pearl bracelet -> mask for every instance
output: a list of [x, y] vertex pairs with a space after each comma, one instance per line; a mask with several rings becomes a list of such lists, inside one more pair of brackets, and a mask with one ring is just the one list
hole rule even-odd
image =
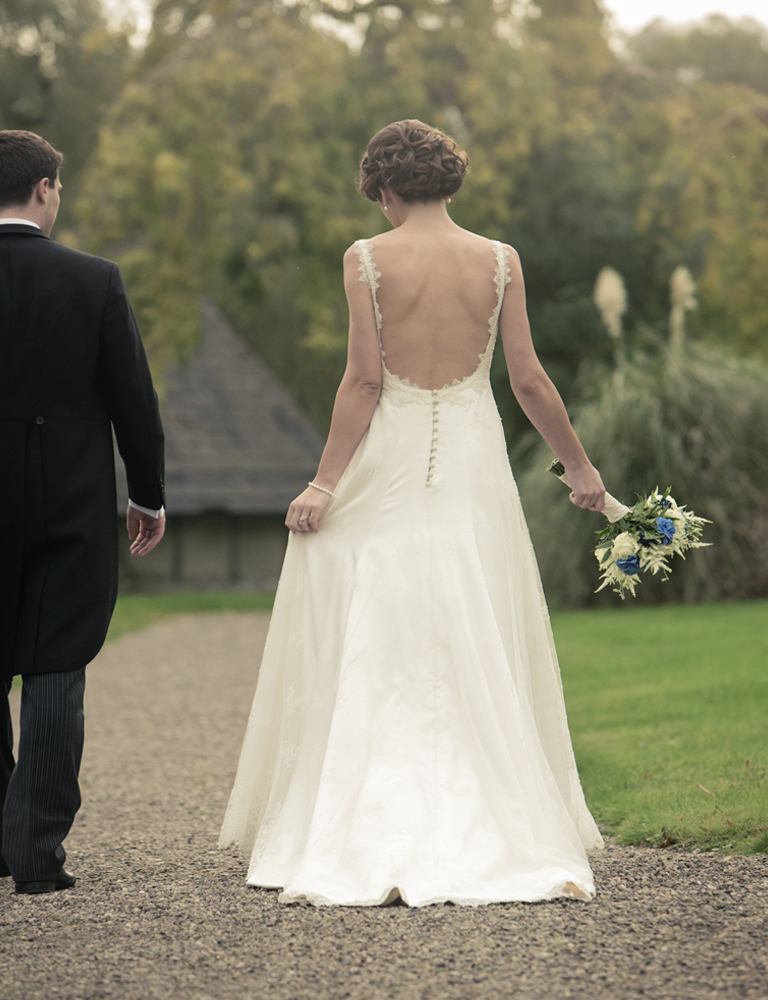
[[327, 494], [333, 498], [335, 497], [335, 494], [330, 490], [318, 485], [311, 481], [307, 484]]

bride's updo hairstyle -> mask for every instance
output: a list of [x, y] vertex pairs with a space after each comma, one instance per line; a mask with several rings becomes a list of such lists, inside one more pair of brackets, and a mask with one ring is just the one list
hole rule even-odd
[[458, 191], [468, 168], [468, 156], [457, 149], [456, 143], [446, 134], [417, 120], [403, 120], [389, 125], [377, 132], [370, 141], [360, 166], [360, 192], [369, 200], [379, 202], [382, 188], [387, 188], [407, 203], [424, 202], [448, 199]]

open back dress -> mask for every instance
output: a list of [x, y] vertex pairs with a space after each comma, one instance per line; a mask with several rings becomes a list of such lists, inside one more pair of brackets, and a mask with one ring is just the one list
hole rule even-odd
[[[424, 389], [388, 370], [382, 349], [383, 389], [369, 426], [316, 533], [291, 534], [237, 774], [221, 833], [220, 846], [236, 843], [249, 855], [248, 884], [281, 889], [280, 901], [329, 905], [380, 905], [398, 897], [416, 907], [446, 901], [467, 905], [595, 895], [586, 850], [602, 847], [601, 837], [585, 803], [571, 747], [558, 664], [536, 561], [512, 473], [488, 374], [510, 267], [502, 244], [488, 240], [488, 281], [495, 284], [496, 305], [488, 323], [488, 343], [474, 372], [439, 389]], [[369, 285], [380, 343], [384, 324], [377, 298], [380, 279], [370, 241], [356, 242], [361, 280]]]

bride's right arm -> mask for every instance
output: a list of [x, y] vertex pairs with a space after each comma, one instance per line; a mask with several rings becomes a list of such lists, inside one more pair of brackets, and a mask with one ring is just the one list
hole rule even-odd
[[[344, 283], [350, 314], [347, 365], [336, 396], [328, 439], [314, 481], [318, 486], [333, 492], [368, 428], [381, 392], [382, 380], [382, 360], [371, 295], [367, 285], [359, 280], [358, 259], [353, 247], [344, 254]], [[317, 531], [319, 520], [331, 500], [326, 492], [308, 487], [290, 506], [285, 524], [293, 531]], [[307, 519], [300, 522], [298, 518], [305, 515]]]
[[571, 500], [576, 505], [597, 511], [601, 510], [604, 502], [605, 489], [599, 474], [592, 464], [572, 427], [560, 395], [541, 365], [533, 345], [526, 307], [523, 275], [518, 255], [511, 247], [506, 247], [510, 265], [510, 280], [505, 293], [500, 319], [500, 330], [512, 389], [525, 414], [563, 464], [572, 489]]

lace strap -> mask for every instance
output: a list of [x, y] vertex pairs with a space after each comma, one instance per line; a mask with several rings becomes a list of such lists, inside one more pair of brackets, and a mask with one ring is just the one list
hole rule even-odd
[[366, 239], [358, 239], [353, 246], [359, 261], [360, 281], [368, 284], [371, 294], [379, 342], [381, 348], [381, 335], [382, 319], [377, 298], [377, 291], [379, 287], [378, 280], [382, 274], [377, 270], [373, 257], [372, 245]]
[[491, 240], [496, 260], [495, 281], [497, 296], [496, 307], [489, 321], [489, 334], [495, 338], [504, 297], [505, 289], [511, 278], [507, 254], [503, 245], [498, 240]]

